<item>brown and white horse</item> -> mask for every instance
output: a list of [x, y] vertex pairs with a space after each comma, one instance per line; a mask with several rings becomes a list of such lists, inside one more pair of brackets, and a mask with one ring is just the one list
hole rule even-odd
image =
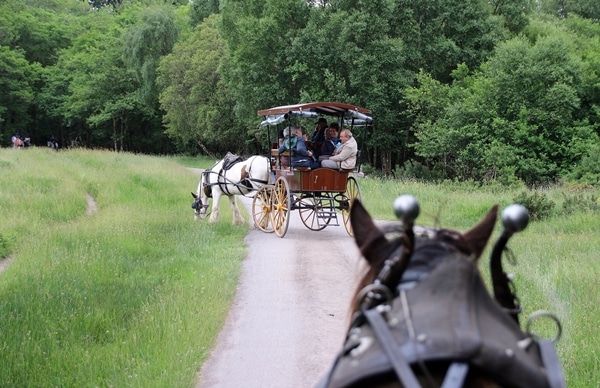
[[228, 153], [225, 157], [209, 169], [202, 172], [196, 193], [191, 192], [194, 199], [192, 206], [194, 210], [194, 219], [203, 218], [207, 216], [209, 197], [213, 202], [209, 222], [217, 222], [219, 218], [219, 203], [222, 195], [228, 196], [233, 212], [233, 224], [243, 224], [244, 220], [237, 205], [235, 196], [242, 195], [242, 196], [251, 195], [260, 188], [269, 183], [270, 173], [269, 160], [264, 156], [252, 156], [246, 159]]
[[529, 331], [529, 321], [525, 332], [519, 325], [520, 306], [509, 279], [502, 269], [502, 254], [511, 235], [523, 229], [529, 220], [526, 209], [519, 205], [511, 205], [502, 212], [504, 231], [492, 250], [490, 266], [494, 291], [493, 296], [488, 292], [477, 267], [477, 263], [494, 228], [498, 210], [495, 205], [481, 222], [465, 233], [446, 229], [420, 228], [413, 226], [419, 212], [418, 203], [412, 196], [400, 196], [394, 204], [396, 213], [402, 222], [377, 227], [360, 202], [353, 202], [350, 218], [356, 242], [367, 263], [367, 270], [357, 289], [351, 311], [353, 316], [345, 342], [330, 371], [317, 386], [322, 387], [450, 387], [538, 387], [565, 388], [565, 379], [553, 344], [560, 337], [560, 324], [557, 318], [546, 312], [535, 314], [533, 318], [550, 318], [557, 327], [556, 339], [544, 339]]

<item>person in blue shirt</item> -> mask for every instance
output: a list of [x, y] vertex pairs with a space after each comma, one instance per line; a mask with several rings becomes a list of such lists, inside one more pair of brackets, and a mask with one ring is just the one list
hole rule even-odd
[[313, 152], [307, 149], [303, 136], [302, 129], [297, 127], [286, 127], [284, 130], [284, 140], [278, 151], [281, 153], [289, 150], [291, 154], [291, 167], [309, 167], [313, 169], [320, 167], [320, 162], [313, 160]]

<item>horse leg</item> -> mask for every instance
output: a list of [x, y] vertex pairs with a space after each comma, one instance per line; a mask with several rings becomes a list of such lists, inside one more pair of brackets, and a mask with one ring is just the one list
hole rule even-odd
[[233, 195], [228, 198], [230, 198], [230, 202], [233, 213], [233, 224], [236, 225], [240, 225], [245, 223], [244, 219], [241, 215], [240, 211], [237, 205], [236, 196]]
[[208, 222], [213, 223], [218, 222], [219, 218], [219, 205], [221, 194], [220, 190], [214, 190], [214, 187], [212, 192], [213, 196], [212, 201], [213, 201], [212, 206], [211, 215]]

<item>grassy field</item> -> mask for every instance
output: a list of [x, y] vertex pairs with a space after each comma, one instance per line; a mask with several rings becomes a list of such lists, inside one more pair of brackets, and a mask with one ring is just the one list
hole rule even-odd
[[[231, 227], [231, 212], [224, 209], [220, 223], [193, 222], [190, 191], [195, 191], [199, 177], [184, 167], [210, 167], [214, 160], [178, 157], [155, 157], [99, 151], [78, 150], [55, 152], [43, 148], [24, 150], [0, 149], [0, 257], [12, 257], [12, 263], [0, 276], [0, 386], [79, 386], [190, 387], [223, 322], [234, 294], [245, 250], [242, 242], [249, 226]], [[600, 385], [600, 349], [598, 324], [600, 317], [598, 281], [600, 241], [599, 190], [575, 186], [569, 188], [543, 188], [536, 191], [551, 208], [545, 210], [543, 219], [531, 222], [526, 231], [514, 237], [509, 245], [516, 255], [517, 266], [507, 265], [507, 271], [515, 273], [518, 293], [524, 308], [523, 320], [534, 310], [545, 309], [557, 314], [565, 328], [558, 349], [570, 387], [595, 387]], [[473, 226], [495, 202], [504, 207], [524, 192], [524, 188], [477, 187], [473, 184], [434, 184], [366, 178], [359, 179], [366, 207], [377, 219], [393, 219], [391, 204], [397, 195], [410, 192], [420, 200], [422, 211], [417, 223], [463, 229]], [[99, 210], [88, 216], [87, 194], [93, 198]], [[487, 261], [482, 259], [481, 271], [487, 274]], [[542, 333], [552, 329], [541, 326]]]
[[[222, 224], [193, 223], [190, 192], [197, 186], [197, 176], [170, 159], [99, 151], [75, 151], [55, 152], [42, 148], [25, 150], [0, 149], [0, 235], [4, 252], [13, 257], [12, 264], [0, 276], [0, 385], [19, 387], [72, 386], [186, 387], [191, 385], [223, 322], [235, 290], [245, 247], [241, 242], [248, 228], [231, 226], [230, 212], [224, 211]], [[94, 197], [98, 212], [88, 217], [86, 193]]]

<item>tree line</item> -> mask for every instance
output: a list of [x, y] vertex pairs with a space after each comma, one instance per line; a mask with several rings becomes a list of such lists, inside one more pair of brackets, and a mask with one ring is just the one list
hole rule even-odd
[[595, 0], [569, 2], [562, 0], [202, 0], [4, 0], [0, 5], [0, 141], [7, 146], [15, 133], [30, 136], [32, 144], [43, 145], [54, 135], [61, 147], [80, 146], [158, 154], [178, 153], [220, 155], [228, 151], [244, 154], [267, 152], [266, 135], [256, 111], [273, 106], [313, 101], [341, 101], [372, 109], [374, 120], [362, 155], [370, 168], [383, 174], [436, 180], [448, 179], [536, 184], [565, 180], [593, 184], [600, 183], [600, 11]]

